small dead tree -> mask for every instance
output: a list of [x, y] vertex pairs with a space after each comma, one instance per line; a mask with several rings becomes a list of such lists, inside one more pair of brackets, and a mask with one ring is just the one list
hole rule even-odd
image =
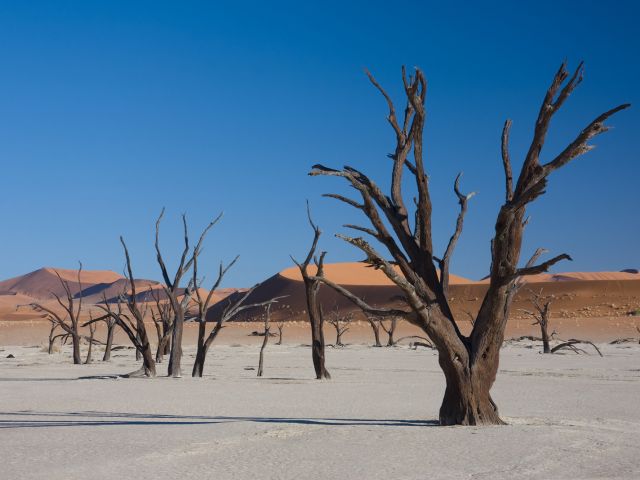
[[340, 313], [338, 305], [336, 304], [333, 311], [331, 316], [328, 321], [334, 328], [336, 332], [336, 338], [335, 347], [342, 347], [346, 346], [342, 343], [342, 337], [349, 329], [349, 325], [355, 315], [351, 312], [344, 315]]
[[[385, 195], [377, 184], [362, 172], [349, 166], [336, 170], [318, 164], [313, 166], [310, 175], [341, 177], [361, 195], [358, 201], [336, 194], [328, 195], [364, 213], [372, 226], [345, 225], [372, 237], [384, 247], [393, 260], [388, 260], [363, 238], [337, 235], [366, 254], [368, 263], [382, 270], [401, 290], [408, 308], [398, 311], [374, 308], [344, 288], [319, 275], [315, 277], [335, 289], [363, 309], [376, 315], [399, 316], [420, 327], [437, 347], [440, 366], [447, 382], [439, 416], [441, 425], [503, 424], [490, 393], [498, 371], [499, 355], [511, 302], [511, 288], [519, 277], [545, 272], [553, 265], [570, 256], [563, 254], [531, 267], [519, 268], [527, 206], [544, 193], [551, 174], [593, 148], [589, 143], [592, 138], [608, 130], [604, 123], [610, 116], [630, 106], [624, 104], [605, 112], [594, 119], [557, 155], [546, 163], [541, 162], [540, 156], [552, 118], [582, 80], [583, 68], [582, 62], [571, 76], [563, 62], [544, 97], [535, 125], [532, 141], [518, 175], [514, 178], [509, 150], [510, 119], [505, 122], [502, 134], [502, 160], [505, 176], [505, 200], [497, 215], [491, 249], [492, 259], [488, 287], [470, 335], [463, 335], [459, 329], [449, 304], [449, 273], [450, 261], [461, 233], [471, 194], [462, 194], [459, 174], [453, 187], [460, 207], [454, 231], [442, 257], [436, 257], [433, 249], [432, 208], [428, 178], [423, 157], [423, 133], [426, 116], [426, 79], [419, 68], [409, 77], [402, 68], [402, 78], [407, 101], [403, 119], [399, 121], [392, 99], [369, 72], [369, 79], [385, 99], [389, 110], [388, 119], [396, 138], [395, 150], [390, 156], [392, 163], [390, 194]], [[406, 171], [415, 182], [415, 209], [411, 213], [404, 202], [402, 177]]]
[[374, 334], [374, 340], [375, 342], [374, 347], [382, 347], [380, 339], [380, 317], [371, 314], [367, 312], [363, 312], [367, 321], [371, 327]]
[[284, 322], [278, 322], [276, 326], [277, 326], [278, 332], [278, 341], [274, 344], [278, 345], [282, 345], [283, 335], [283, 330], [285, 325]]
[[[123, 237], [120, 237], [120, 241], [123, 247], [126, 261], [126, 274], [130, 289], [130, 293], [124, 292], [119, 295], [115, 310], [111, 308], [111, 304], [107, 302], [97, 305], [104, 312], [104, 316], [111, 317], [115, 322], [128, 336], [132, 344], [141, 355], [143, 364], [140, 369], [127, 375], [128, 376], [139, 376], [156, 377], [156, 367], [144, 320], [145, 313], [140, 307], [137, 300], [137, 294], [135, 282], [133, 274], [129, 252]], [[103, 317], [99, 317], [91, 321], [95, 322], [103, 320]], [[128, 313], [123, 311], [122, 304], [126, 305]]]
[[[80, 295], [77, 301], [71, 291], [68, 281], [63, 279], [58, 272], [54, 271], [65, 293], [65, 301], [62, 300], [59, 295], [54, 292], [52, 294], [56, 301], [63, 310], [65, 314], [61, 315], [54, 310], [39, 303], [30, 303], [32, 310], [46, 314], [52, 325], [49, 337], [49, 349], [52, 350], [53, 341], [59, 336], [52, 336], [55, 329], [59, 326], [65, 333], [61, 336], [72, 339], [73, 353], [73, 363], [78, 365], [82, 363], [80, 349], [80, 345], [81, 335], [79, 331], [79, 320], [82, 309], [82, 296]], [[80, 293], [83, 289], [81, 280], [82, 264], [80, 261], [77, 276]]]
[[550, 306], [552, 302], [553, 296], [544, 298], [542, 294], [542, 289], [537, 293], [529, 289], [531, 295], [531, 301], [536, 311], [532, 311], [524, 310], [525, 313], [529, 315], [534, 319], [534, 323], [531, 325], [539, 325], [541, 332], [541, 338], [543, 345], [543, 353], [547, 354], [551, 353], [550, 340], [556, 332], [549, 334], [548, 330], [549, 322]]
[[394, 335], [397, 325], [398, 318], [392, 317], [389, 322], [389, 326], [387, 327], [382, 319], [380, 321], [380, 327], [384, 330], [388, 337], [387, 347], [393, 347], [396, 343], [394, 339]]
[[[331, 375], [325, 366], [325, 344], [323, 328], [324, 323], [321, 306], [318, 298], [318, 294], [321, 284], [321, 279], [324, 276], [323, 269], [324, 258], [327, 252], [321, 252], [319, 258], [315, 257], [318, 242], [321, 235], [321, 230], [313, 222], [309, 205], [307, 201], [307, 215], [310, 226], [314, 232], [314, 236], [311, 247], [304, 261], [300, 264], [292, 255], [291, 258], [298, 267], [301, 273], [305, 287], [307, 310], [311, 328], [312, 340], [312, 358], [317, 379], [330, 379]], [[315, 276], [308, 273], [308, 268], [313, 258], [316, 268]]]
[[264, 322], [263, 341], [260, 349], [259, 358], [259, 363], [258, 367], [257, 376], [260, 377], [263, 375], [264, 361], [264, 351], [267, 345], [270, 335], [271, 306], [271, 304], [268, 304], [265, 309]]

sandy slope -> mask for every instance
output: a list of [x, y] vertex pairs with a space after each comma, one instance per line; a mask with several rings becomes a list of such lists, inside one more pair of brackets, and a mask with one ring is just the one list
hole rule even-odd
[[[313, 380], [309, 349], [295, 344], [268, 347], [265, 378], [256, 379], [257, 344], [243, 346], [215, 345], [203, 379], [115, 379], [110, 376], [134, 369], [132, 352], [118, 352], [112, 363], [73, 367], [68, 352], [50, 357], [36, 349], [4, 346], [0, 363], [0, 458], [3, 478], [30, 479], [111, 479], [115, 478], [160, 479], [190, 478], [243, 479], [391, 479], [458, 478], [491, 479], [610, 478], [631, 479], [640, 478], [640, 346], [604, 347], [605, 357], [565, 355], [543, 356], [535, 349], [515, 346], [503, 348], [501, 368], [493, 394], [509, 427], [433, 427], [444, 385], [433, 351], [354, 346], [328, 351], [327, 360], [334, 379], [325, 383]], [[192, 362], [193, 351], [189, 349], [184, 362]], [[3, 358], [11, 351], [16, 359]]]

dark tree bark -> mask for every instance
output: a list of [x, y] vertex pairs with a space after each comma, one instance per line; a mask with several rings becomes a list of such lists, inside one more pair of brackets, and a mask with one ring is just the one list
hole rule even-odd
[[297, 262], [295, 258], [291, 257], [294, 262], [298, 267], [301, 273], [304, 282], [307, 305], [307, 310], [311, 327], [312, 341], [312, 358], [317, 379], [328, 379], [332, 378], [325, 366], [325, 345], [323, 327], [323, 318], [321, 306], [319, 302], [318, 295], [321, 284], [321, 278], [324, 276], [323, 271], [323, 265], [326, 252], [321, 253], [319, 259], [315, 258], [316, 272], [315, 276], [310, 275], [308, 271], [308, 267], [314, 257], [321, 234], [321, 230], [313, 223], [308, 203], [307, 208], [308, 220], [314, 232], [314, 236], [311, 247], [305, 259], [302, 263]]
[[259, 364], [257, 374], [258, 378], [263, 375], [264, 363], [264, 351], [268, 343], [269, 338], [270, 334], [270, 315], [271, 303], [266, 308], [264, 324], [264, 336], [259, 355]]
[[[94, 337], [96, 328], [95, 322], [91, 322], [89, 325], [90, 334], [89, 337], [89, 341], [88, 339], [89, 344], [87, 353], [86, 358], [84, 364], [88, 364], [92, 363], [92, 349], [94, 341]], [[92, 321], [92, 316], [90, 313], [90, 318]]]
[[116, 325], [115, 322], [107, 322], [107, 333], [105, 349], [102, 361], [110, 361], [111, 352], [113, 345], [113, 339]]
[[[56, 337], [52, 337], [54, 326], [59, 327], [66, 333], [62, 336], [67, 336], [71, 339], [73, 348], [73, 363], [78, 365], [82, 363], [80, 348], [80, 341], [81, 335], [79, 331], [79, 320], [82, 309], [82, 297], [77, 298], [77, 309], [76, 303], [68, 282], [61, 277], [58, 272], [54, 270], [59, 281], [65, 292], [66, 298], [64, 302], [56, 293], [51, 292], [59, 306], [63, 308], [64, 313], [62, 316], [53, 310], [38, 303], [33, 303], [30, 305], [33, 310], [46, 314], [49, 320], [52, 324], [52, 329], [50, 332], [50, 351]], [[80, 292], [84, 291], [83, 290], [81, 278], [82, 267], [82, 263], [80, 262], [77, 276]]]
[[[526, 207], [545, 191], [549, 175], [592, 148], [588, 143], [591, 138], [608, 130], [604, 122], [615, 113], [630, 106], [626, 103], [603, 113], [583, 129], [565, 149], [547, 163], [541, 163], [540, 157], [551, 119], [582, 79], [582, 63], [571, 77], [564, 63], [557, 72], [545, 96], [536, 123], [532, 141], [517, 178], [513, 175], [508, 145], [511, 121], [505, 123], [502, 136], [502, 157], [505, 176], [505, 201], [498, 213], [491, 248], [492, 257], [489, 286], [469, 337], [460, 332], [448, 302], [449, 266], [453, 252], [462, 231], [469, 195], [461, 194], [458, 175], [453, 187], [460, 207], [455, 229], [442, 258], [434, 257], [432, 241], [432, 206], [423, 157], [423, 132], [425, 119], [426, 79], [418, 68], [414, 76], [408, 77], [403, 67], [402, 75], [407, 102], [402, 123], [398, 121], [392, 100], [371, 74], [367, 72], [371, 81], [384, 97], [389, 109], [388, 120], [396, 136], [396, 149], [390, 156], [393, 161], [390, 194], [385, 195], [374, 181], [361, 172], [351, 167], [336, 170], [316, 164], [309, 174], [341, 177], [360, 193], [361, 203], [340, 195], [328, 195], [364, 212], [372, 227], [352, 225], [348, 227], [369, 235], [384, 246], [393, 259], [391, 263], [364, 239], [337, 235], [366, 253], [368, 264], [380, 269], [401, 289], [408, 308], [399, 314], [421, 328], [435, 344], [439, 354], [439, 363], [446, 379], [446, 387], [439, 417], [441, 425], [503, 424], [490, 394], [498, 369], [500, 347], [502, 343], [511, 300], [510, 290], [520, 276], [544, 272], [558, 261], [571, 258], [564, 254], [534, 266], [519, 268]], [[317, 279], [330, 286], [370, 313], [391, 316], [398, 314], [390, 309], [377, 309], [367, 304], [347, 290], [317, 275]], [[416, 207], [412, 216], [406, 206], [402, 193], [402, 175], [409, 172], [417, 190]], [[413, 162], [408, 158], [412, 152]]]

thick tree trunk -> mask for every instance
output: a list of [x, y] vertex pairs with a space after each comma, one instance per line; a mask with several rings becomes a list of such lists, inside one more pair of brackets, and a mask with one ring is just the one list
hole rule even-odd
[[371, 319], [367, 319], [373, 331], [374, 335], [375, 342], [374, 346], [376, 347], [380, 347], [382, 346], [380, 340], [380, 334], [379, 329], [380, 329], [379, 325], [375, 323], [375, 321]]
[[192, 377], [202, 377], [203, 375], [204, 364], [206, 356], [206, 351], [204, 345], [199, 343], [197, 349], [196, 357], [194, 363], [192, 371]]
[[172, 342], [168, 370], [168, 375], [175, 378], [178, 378], [182, 376], [181, 368], [182, 348], [182, 341], [184, 321], [184, 316], [181, 307], [177, 309], [174, 304], [174, 310], [180, 310], [176, 312], [172, 334]]
[[105, 351], [103, 357], [103, 361], [110, 361], [111, 352], [113, 343], [113, 339], [115, 328], [115, 324], [112, 324], [107, 326], [107, 338], [105, 347]]
[[450, 363], [440, 360], [440, 364], [444, 372], [446, 380], [446, 388], [439, 414], [439, 421], [441, 425], [500, 425], [504, 423], [499, 416], [497, 407], [491, 397], [489, 392], [495, 378], [495, 373], [491, 373], [494, 367], [486, 368], [470, 368], [459, 363], [455, 366]]
[[543, 353], [547, 354], [551, 353], [550, 342], [550, 338], [547, 329], [547, 325], [542, 323], [540, 324], [541, 330], [541, 336], [543, 344]]
[[318, 283], [306, 278], [305, 279], [305, 285], [307, 292], [307, 306], [311, 325], [312, 343], [312, 358], [317, 379], [329, 379], [332, 377], [325, 366], [325, 344], [323, 328], [323, 317], [319, 301], [317, 297], [319, 287]]
[[72, 337], [73, 353], [73, 363], [76, 364], [82, 364], [80, 348], [80, 336], [77, 334], [72, 334], [71, 337]]
[[[136, 348], [136, 361], [140, 361], [142, 358], [142, 353], [138, 350]], [[140, 335], [139, 332], [136, 336], [139, 342], [141, 339], [140, 340]]]

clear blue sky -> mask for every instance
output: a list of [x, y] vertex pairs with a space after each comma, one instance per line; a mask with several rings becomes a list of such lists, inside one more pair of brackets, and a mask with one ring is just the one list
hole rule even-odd
[[229, 274], [226, 286], [247, 286], [290, 265], [289, 253], [302, 258], [312, 237], [305, 218], [305, 198], [311, 201], [315, 218], [325, 232], [321, 247], [329, 251], [328, 262], [361, 259], [361, 254], [333, 237], [343, 223], [358, 220], [347, 207], [319, 196], [327, 191], [347, 192], [339, 179], [306, 177], [310, 166], [318, 161], [332, 167], [351, 163], [387, 186], [389, 162], [384, 155], [393, 148], [393, 135], [385, 120], [386, 105], [361, 72], [367, 66], [400, 102], [400, 65], [421, 66], [430, 82], [425, 147], [435, 207], [434, 232], [440, 253], [453, 228], [456, 203], [450, 186], [457, 171], [464, 170], [463, 189], [480, 191], [471, 204], [466, 227], [451, 269], [458, 274], [478, 279], [487, 273], [493, 223], [504, 192], [498, 141], [505, 117], [513, 118], [512, 157], [519, 164], [528, 145], [539, 104], [555, 70], [565, 57], [573, 67], [583, 58], [586, 64], [585, 80], [557, 116], [543, 158], [550, 158], [599, 112], [626, 101], [636, 105], [609, 121], [616, 128], [596, 140], [598, 148], [553, 176], [547, 193], [531, 209], [532, 221], [526, 232], [525, 256], [541, 245], [555, 254], [567, 251], [576, 261], [561, 265], [558, 270], [615, 270], [640, 266], [640, 165], [638, 135], [640, 131], [640, 46], [637, 32], [638, 2], [553, 1], [519, 2], [190, 2], [153, 1], [0, 2], [0, 216], [3, 226], [0, 253], [0, 278], [12, 277], [45, 265], [74, 268], [80, 258], [88, 269], [122, 269], [123, 259], [118, 237], [122, 233], [129, 243], [137, 277], [160, 278], [152, 249], [154, 220], [163, 205], [167, 207], [162, 243], [168, 257], [176, 260], [180, 250], [179, 213], [187, 212], [194, 238], [208, 220], [224, 210], [224, 219], [210, 235], [200, 269], [213, 271], [218, 261], [241, 254], [240, 264]]

